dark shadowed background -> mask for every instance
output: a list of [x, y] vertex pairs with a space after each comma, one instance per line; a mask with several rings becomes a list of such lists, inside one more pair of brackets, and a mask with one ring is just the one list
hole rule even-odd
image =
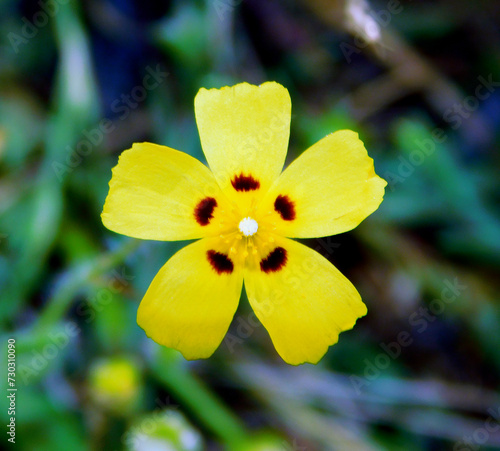
[[[500, 449], [500, 330], [499, 326], [500, 202], [500, 3], [496, 1], [442, 1], [214, 0], [200, 1], [69, 0], [1, 1], [0, 6], [0, 249], [2, 400], [2, 444], [24, 450], [406, 450], [455, 450]], [[173, 253], [185, 244], [133, 240], [106, 230], [99, 217], [118, 155], [134, 142], [147, 140], [182, 150], [204, 161], [194, 118], [193, 98], [200, 87], [220, 87], [246, 81], [256, 84], [269, 80], [278, 81], [291, 91], [293, 114], [288, 162], [326, 134], [345, 127], [358, 131], [375, 163], [376, 172], [389, 182], [382, 206], [351, 233], [305, 242], [326, 256], [355, 284], [368, 307], [368, 315], [341, 338], [318, 365], [287, 366], [276, 354], [266, 330], [256, 322], [244, 296], [226, 339], [211, 359], [191, 362], [149, 340], [134, 321], [139, 303], [156, 272]], [[15, 391], [7, 391], [8, 339], [15, 339]], [[15, 446], [7, 440], [15, 416]]]

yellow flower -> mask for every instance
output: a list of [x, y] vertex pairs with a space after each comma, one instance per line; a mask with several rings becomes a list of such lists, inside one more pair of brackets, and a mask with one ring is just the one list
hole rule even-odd
[[121, 155], [113, 173], [102, 215], [103, 225], [116, 232], [141, 239], [164, 240], [201, 239], [180, 250], [162, 267], [152, 282], [139, 307], [137, 321], [149, 337], [158, 343], [178, 350], [188, 359], [207, 358], [215, 351], [224, 337], [237, 308], [243, 284], [255, 314], [268, 331], [276, 349], [283, 359], [290, 364], [317, 363], [331, 345], [337, 343], [339, 333], [352, 328], [358, 318], [366, 314], [367, 310], [355, 288], [327, 259], [309, 248], [288, 238], [307, 238], [328, 236], [351, 230], [378, 208], [382, 200], [386, 182], [375, 174], [373, 163], [355, 132], [344, 130], [330, 134], [304, 152], [282, 172], [288, 145], [291, 114], [291, 101], [287, 89], [274, 81], [257, 86], [244, 83], [220, 89], [200, 90], [195, 99], [195, 114], [203, 150], [211, 170], [189, 155], [167, 147], [148, 143], [135, 144]]

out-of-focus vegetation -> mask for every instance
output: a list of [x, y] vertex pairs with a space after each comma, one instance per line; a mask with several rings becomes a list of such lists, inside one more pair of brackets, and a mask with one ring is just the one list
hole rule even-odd
[[[500, 103], [500, 5], [493, 0], [477, 2], [278, 0], [137, 1], [131, 0], [41, 0], [37, 2], [2, 0], [0, 9], [0, 260], [2, 369], [7, 361], [7, 338], [16, 338], [16, 446], [28, 450], [200, 450], [204, 449], [259, 450], [467, 450], [500, 448], [500, 311], [499, 300], [500, 226], [499, 155]], [[134, 322], [139, 301], [161, 265], [185, 243], [140, 242], [107, 231], [99, 218], [117, 156], [134, 142], [148, 140], [182, 150], [203, 160], [193, 112], [193, 98], [200, 87], [218, 87], [244, 81], [256, 83], [274, 79], [288, 88], [294, 101], [289, 161], [326, 134], [345, 127], [358, 131], [375, 161], [376, 171], [390, 182], [381, 208], [352, 232], [306, 243], [328, 257], [358, 288], [370, 311], [351, 331], [344, 333], [318, 366], [289, 367], [279, 359], [264, 328], [255, 324], [245, 297], [226, 339], [214, 356], [206, 361], [186, 362], [177, 352], [158, 347]], [[1, 409], [4, 426], [9, 422], [6, 407]], [[1, 374], [4, 401], [7, 374]]]

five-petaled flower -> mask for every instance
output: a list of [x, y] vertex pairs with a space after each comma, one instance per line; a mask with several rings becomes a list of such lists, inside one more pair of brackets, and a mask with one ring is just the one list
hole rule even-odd
[[304, 152], [282, 172], [288, 145], [291, 114], [291, 101], [288, 91], [278, 83], [268, 82], [258, 86], [245, 83], [220, 89], [200, 90], [195, 99], [195, 114], [203, 150], [210, 168], [185, 153], [163, 146], [147, 143], [135, 144], [121, 155], [113, 173], [102, 215], [103, 225], [116, 232], [141, 239], [162, 240], [200, 239], [177, 252], [158, 272], [140, 304], [137, 317], [138, 323], [155, 342], [178, 350], [188, 359], [207, 358], [215, 351], [224, 337], [237, 308], [243, 285], [255, 314], [268, 331], [278, 353], [288, 364], [317, 363], [331, 345], [337, 342], [339, 333], [353, 327], [358, 317], [365, 315], [367, 310], [355, 288], [325, 257], [290, 238], [308, 238], [328, 236], [351, 230], [378, 208], [382, 200], [386, 182], [375, 174], [373, 162], [356, 133], [344, 130], [330, 134]]

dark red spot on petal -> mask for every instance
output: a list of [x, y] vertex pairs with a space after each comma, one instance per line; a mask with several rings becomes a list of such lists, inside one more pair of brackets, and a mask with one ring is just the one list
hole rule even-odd
[[276, 272], [282, 269], [285, 265], [287, 261], [287, 251], [281, 247], [277, 247], [264, 259], [261, 260], [260, 265], [261, 270], [266, 273]]
[[260, 182], [252, 176], [250, 175], [247, 176], [242, 173], [239, 174], [241, 175], [237, 175], [230, 181], [235, 190], [240, 191], [251, 191], [256, 190], [260, 188]]
[[290, 221], [295, 219], [296, 215], [294, 202], [292, 202], [288, 196], [284, 195], [279, 195], [276, 199], [274, 204], [274, 208], [277, 213], [279, 213], [283, 220]]
[[204, 226], [208, 225], [213, 217], [214, 210], [217, 205], [217, 201], [211, 197], [207, 197], [199, 202], [195, 209], [194, 213], [196, 221], [201, 225]]
[[208, 250], [207, 253], [207, 257], [213, 269], [219, 274], [225, 273], [229, 274], [233, 272], [234, 267], [233, 263], [230, 258], [226, 255], [218, 252], [214, 250]]

